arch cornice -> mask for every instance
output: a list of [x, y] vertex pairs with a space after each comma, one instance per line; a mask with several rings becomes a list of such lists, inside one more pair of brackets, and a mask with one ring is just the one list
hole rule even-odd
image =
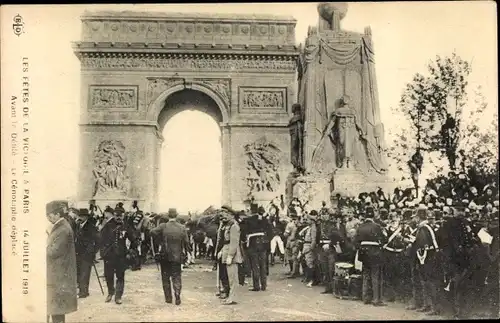
[[157, 121], [159, 116], [165, 105], [166, 100], [174, 93], [187, 89], [198, 91], [207, 95], [215, 102], [220, 111], [222, 118], [222, 124], [227, 124], [229, 120], [229, 113], [231, 86], [230, 79], [195, 79], [191, 80], [178, 78], [148, 78], [148, 119], [151, 120]]

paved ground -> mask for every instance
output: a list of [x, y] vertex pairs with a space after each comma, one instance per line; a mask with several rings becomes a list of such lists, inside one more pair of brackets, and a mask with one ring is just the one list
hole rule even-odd
[[[308, 320], [312, 321], [345, 320], [415, 320], [428, 319], [431, 317], [412, 311], [405, 310], [403, 304], [391, 304], [386, 307], [374, 307], [357, 301], [339, 300], [330, 295], [321, 295], [322, 287], [307, 288], [297, 279], [285, 279], [286, 269], [279, 264], [271, 268], [267, 292], [248, 292], [248, 286], [240, 288], [239, 304], [234, 306], [222, 306], [219, 299], [215, 296], [215, 274], [208, 263], [194, 265], [183, 271], [182, 305], [176, 306], [164, 302], [160, 276], [154, 264], [146, 265], [139, 272], [127, 270], [125, 278], [125, 291], [122, 305], [112, 303], [104, 303], [104, 297], [101, 293], [94, 272], [91, 277], [89, 298], [79, 300], [78, 311], [67, 316], [67, 322], [125, 322], [194, 321], [290, 321]], [[98, 272], [103, 273], [102, 261], [97, 264]], [[105, 284], [102, 280], [105, 291]]]

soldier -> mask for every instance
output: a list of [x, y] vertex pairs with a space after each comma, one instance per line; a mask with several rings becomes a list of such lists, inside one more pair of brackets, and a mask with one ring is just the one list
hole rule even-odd
[[242, 263], [243, 259], [241, 252], [240, 241], [240, 236], [241, 234], [239, 225], [235, 218], [236, 212], [229, 207], [225, 206], [223, 209], [223, 221], [225, 222], [223, 236], [224, 234], [224, 244], [221, 251], [222, 262], [226, 265], [229, 284], [229, 293], [227, 298], [222, 303], [222, 305], [233, 305], [237, 304], [236, 298], [238, 289], [238, 266]]
[[77, 266], [77, 281], [79, 289], [78, 298], [84, 298], [89, 296], [89, 283], [91, 271], [98, 245], [98, 232], [96, 227], [92, 222], [89, 211], [86, 209], [79, 209], [75, 238], [75, 247]]
[[283, 236], [285, 228], [278, 215], [278, 213], [274, 213], [276, 214], [271, 215], [269, 221], [270, 219], [270, 225], [272, 229], [272, 238], [270, 244], [270, 261], [273, 266], [275, 262], [275, 255], [276, 247], [278, 247], [280, 254], [281, 259], [285, 260], [284, 259], [285, 250], [282, 236]]
[[343, 238], [339, 230], [337, 229], [335, 220], [333, 218], [333, 214], [323, 212], [320, 219], [321, 223], [320, 228], [320, 238], [318, 258], [323, 279], [325, 285], [325, 289], [321, 294], [329, 294], [333, 293], [333, 277], [335, 268], [336, 254], [341, 252], [341, 245], [343, 242]]
[[267, 253], [269, 246], [268, 232], [268, 227], [262, 217], [264, 209], [258, 208], [256, 204], [252, 204], [251, 209], [252, 216], [248, 219], [247, 234], [247, 246], [252, 272], [253, 286], [249, 291], [265, 291], [267, 287]]
[[217, 283], [218, 290], [215, 295], [221, 299], [225, 299], [228, 297], [230, 289], [226, 264], [222, 260], [222, 247], [229, 241], [225, 241], [224, 231], [226, 226], [228, 222], [228, 218], [223, 213], [228, 211], [223, 207], [220, 212], [219, 217], [220, 220], [219, 225], [217, 232], [216, 251], [216, 258], [217, 260], [216, 265], [218, 270], [218, 274]]
[[172, 294], [171, 281], [175, 298], [175, 305], [181, 305], [181, 290], [182, 286], [181, 271], [181, 267], [185, 256], [189, 251], [189, 243], [186, 227], [177, 221], [177, 211], [174, 209], [169, 209], [168, 213], [169, 221], [160, 225], [152, 230], [151, 233], [156, 239], [161, 246], [160, 257], [160, 265], [163, 290], [166, 303], [172, 303]]
[[[132, 229], [126, 225], [123, 219], [123, 208], [117, 207], [114, 211], [112, 218], [106, 222], [102, 229], [100, 238], [101, 244], [100, 252], [101, 256], [104, 261], [104, 273], [108, 290], [108, 295], [105, 302], [110, 302], [115, 295], [115, 304], [122, 304], [122, 297], [124, 290], [126, 262], [128, 253], [125, 240], [129, 240], [131, 248], [136, 248], [136, 238]], [[115, 290], [114, 278], [116, 274], [116, 288]]]
[[[381, 248], [386, 239], [380, 226], [374, 222], [374, 211], [372, 206], [365, 207], [365, 221], [358, 227], [354, 241], [358, 251], [358, 258], [362, 265], [363, 284], [362, 291], [362, 298], [365, 304], [371, 303], [375, 306], [385, 306], [381, 298], [381, 294], [383, 282], [382, 268], [383, 260], [382, 250]], [[372, 298], [369, 295], [371, 290]]]
[[316, 210], [312, 210], [308, 216], [307, 214], [307, 226], [304, 230], [304, 241], [302, 250], [302, 254], [306, 265], [304, 268], [305, 278], [304, 283], [305, 281], [307, 287], [313, 287], [314, 272], [316, 261], [316, 256], [317, 234], [318, 234], [317, 229], [316, 223], [318, 214]]
[[428, 209], [424, 206], [420, 206], [417, 210], [417, 217], [419, 221], [418, 228], [415, 241], [412, 246], [412, 257], [415, 257], [416, 261], [416, 270], [418, 282], [422, 285], [424, 300], [424, 307], [417, 311], [428, 313], [430, 315], [437, 315], [437, 287], [435, 283], [435, 277], [438, 272], [436, 269], [436, 255], [438, 247], [435, 232], [429, 224], [428, 217]]
[[403, 277], [402, 265], [404, 261], [404, 256], [403, 252], [405, 249], [405, 244], [403, 240], [403, 225], [396, 216], [387, 226], [387, 233], [388, 239], [386, 243], [383, 247], [383, 251], [385, 262], [384, 271], [384, 280], [386, 288], [385, 289], [387, 297], [387, 301], [394, 302], [397, 295], [401, 295], [401, 285]]
[[293, 278], [297, 276], [294, 273], [294, 255], [293, 253], [297, 231], [297, 214], [293, 212], [289, 214], [290, 221], [287, 224], [285, 228], [284, 236], [286, 240], [286, 257], [285, 257], [288, 261], [288, 263], [290, 270], [288, 278]]

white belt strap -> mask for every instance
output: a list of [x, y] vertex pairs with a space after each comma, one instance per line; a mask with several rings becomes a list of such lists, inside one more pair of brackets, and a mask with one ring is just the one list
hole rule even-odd
[[392, 241], [399, 233], [401, 231], [402, 227], [399, 227], [389, 238], [387, 242], [383, 247], [385, 249], [387, 249], [387, 247]]
[[320, 240], [320, 243], [323, 244], [328, 244], [332, 241], [328, 240]]
[[433, 244], [435, 249], [438, 249], [438, 245], [436, 239], [434, 231], [429, 225], [425, 224], [424, 227], [426, 227], [428, 230], [431, 236]]
[[362, 241], [361, 244], [361, 246], [368, 245], [375, 246], [379, 246], [380, 244], [378, 242], [368, 241]]
[[250, 238], [258, 236], [262, 236], [266, 235], [262, 232], [257, 232], [259, 233], [252, 233], [247, 235], [247, 241], [246, 246], [249, 247], [250, 239]]

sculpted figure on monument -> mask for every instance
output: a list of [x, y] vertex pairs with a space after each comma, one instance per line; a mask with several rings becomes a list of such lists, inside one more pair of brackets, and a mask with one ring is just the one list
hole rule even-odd
[[99, 146], [94, 161], [95, 165], [93, 172], [96, 181], [95, 183], [94, 196], [108, 192], [123, 192], [126, 190], [125, 181], [125, 176], [126, 160], [124, 152], [125, 148], [121, 142], [114, 140], [107, 140], [102, 142]]
[[302, 114], [302, 109], [300, 104], [296, 103], [292, 106], [293, 116], [290, 120], [288, 125], [290, 134], [291, 146], [291, 162], [293, 166], [295, 171], [301, 173], [304, 171], [303, 156], [303, 136], [304, 126]]
[[247, 165], [248, 174], [246, 180], [251, 193], [265, 191], [274, 192], [279, 190], [280, 180], [279, 169], [279, 152], [278, 148], [262, 139], [245, 146], [246, 155], [248, 156]]

